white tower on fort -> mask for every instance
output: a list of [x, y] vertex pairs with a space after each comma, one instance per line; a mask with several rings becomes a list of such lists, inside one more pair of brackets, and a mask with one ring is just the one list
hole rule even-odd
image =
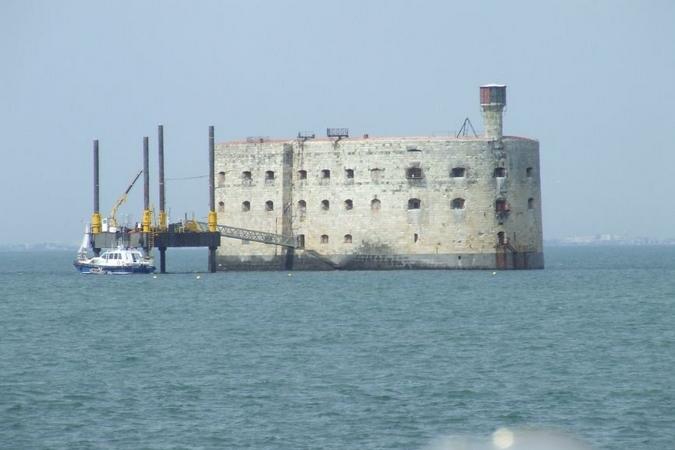
[[485, 131], [485, 137], [489, 139], [500, 140], [503, 136], [503, 111], [506, 104], [506, 85], [492, 84], [480, 86], [480, 99]]

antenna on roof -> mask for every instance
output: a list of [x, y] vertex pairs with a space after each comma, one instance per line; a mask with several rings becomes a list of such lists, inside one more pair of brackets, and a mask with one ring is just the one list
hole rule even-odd
[[327, 128], [327, 137], [332, 137], [340, 139], [349, 137], [349, 132], [348, 128]]
[[478, 136], [469, 118], [467, 117], [464, 121], [462, 126], [456, 136], [456, 138], [463, 137], [467, 137], [469, 133], [469, 127], [477, 139]]
[[306, 132], [298, 132], [297, 138], [300, 140], [304, 141], [303, 142], [309, 139], [315, 139], [315, 135], [314, 133], [305, 131]]
[[337, 138], [333, 142], [334, 149], [336, 149], [338, 144], [341, 139], [349, 137], [349, 133], [348, 128], [327, 128], [327, 137], [332, 138]]

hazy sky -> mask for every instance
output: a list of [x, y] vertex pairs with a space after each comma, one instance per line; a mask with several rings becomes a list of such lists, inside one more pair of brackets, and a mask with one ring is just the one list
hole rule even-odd
[[[253, 136], [292, 137], [301, 129], [324, 133], [326, 127], [349, 127], [352, 135], [419, 135], [455, 132], [467, 115], [482, 131], [477, 86], [495, 81], [508, 85], [505, 134], [531, 137], [540, 140], [545, 238], [604, 233], [675, 238], [675, 208], [672, 201], [675, 166], [675, 2], [670, 0], [600, 1], [286, 1], [130, 1], [98, 2], [2, 0], [0, 4], [0, 200], [0, 244], [23, 242], [77, 242], [92, 210], [92, 140], [98, 138], [101, 146], [101, 210], [106, 213], [141, 166], [142, 136], [151, 136], [152, 201], [156, 204], [156, 126], [164, 123], [167, 178], [207, 175], [208, 125], [215, 125], [217, 141]], [[202, 218], [208, 211], [207, 179], [167, 181], [167, 200], [174, 218], [193, 212]], [[137, 185], [120, 215], [139, 217], [142, 207], [142, 183]]]

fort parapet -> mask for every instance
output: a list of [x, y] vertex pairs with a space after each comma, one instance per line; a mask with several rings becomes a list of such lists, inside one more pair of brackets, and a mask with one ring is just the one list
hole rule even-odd
[[272, 140], [263, 138], [217, 144], [215, 150], [215, 193], [219, 223], [295, 237], [296, 249], [222, 237], [216, 258], [219, 270], [342, 269], [522, 269], [543, 268], [539, 143], [535, 140], [502, 134], [502, 112], [505, 105], [505, 85], [481, 86], [481, 98], [486, 134], [478, 137], [375, 137]]

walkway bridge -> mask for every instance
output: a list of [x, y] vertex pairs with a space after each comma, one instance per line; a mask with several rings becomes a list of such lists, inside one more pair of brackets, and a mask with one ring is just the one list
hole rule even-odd
[[[292, 248], [297, 248], [297, 243], [295, 237], [247, 229], [234, 227], [225, 225], [217, 225], [218, 230], [223, 237], [252, 241]], [[208, 232], [208, 224], [205, 222], [196, 222], [200, 229], [200, 231]]]

